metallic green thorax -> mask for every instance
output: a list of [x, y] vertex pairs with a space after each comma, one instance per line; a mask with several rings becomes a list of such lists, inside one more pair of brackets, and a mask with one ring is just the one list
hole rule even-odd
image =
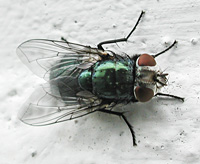
[[83, 71], [79, 76], [78, 81], [80, 86], [84, 89], [92, 92], [96, 95], [101, 98], [110, 99], [114, 99], [118, 100], [123, 99], [129, 100], [133, 98], [133, 89], [134, 83], [133, 68], [134, 64], [133, 61], [128, 58], [124, 59], [120, 59], [110, 60], [100, 61], [94, 64], [92, 68]]

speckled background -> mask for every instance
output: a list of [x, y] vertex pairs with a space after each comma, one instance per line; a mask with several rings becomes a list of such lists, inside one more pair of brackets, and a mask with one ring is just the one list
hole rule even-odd
[[[200, 108], [199, 96], [200, 88], [200, 54], [200, 1], [196, 0], [128, 0], [124, 1], [118, 0], [72, 0], [42, 0], [29, 1], [21, 0], [0, 0], [0, 73], [0, 164], [52, 164], [56, 163], [61, 164], [152, 164], [200, 164]], [[185, 97], [184, 103], [168, 98], [155, 98], [146, 104], [130, 104], [124, 110], [129, 110], [128, 119], [134, 125], [138, 143], [138, 147], [132, 147], [131, 136], [128, 128], [120, 118], [100, 113], [96, 113], [81, 118], [76, 121], [71, 121], [55, 125], [43, 127], [31, 127], [20, 122], [17, 117], [20, 107], [34, 90], [36, 86], [44, 81], [33, 74], [18, 58], [16, 54], [16, 49], [19, 44], [28, 39], [38, 38], [59, 39], [62, 35], [70, 41], [93, 46], [104, 40], [124, 37], [130, 32], [142, 10], [146, 11], [145, 15], [137, 29], [131, 37], [128, 43], [122, 43], [105, 46], [119, 53], [125, 52], [131, 55], [142, 53], [148, 53], [153, 54], [162, 50], [176, 39], [178, 43], [177, 47], [169, 51], [157, 59], [158, 65], [169, 74], [169, 84], [162, 92], [179, 95]]]

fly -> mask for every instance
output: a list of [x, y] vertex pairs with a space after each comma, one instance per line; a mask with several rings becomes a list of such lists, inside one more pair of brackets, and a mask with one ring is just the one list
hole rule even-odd
[[34, 73], [40, 77], [46, 80], [46, 83], [41, 85], [31, 96], [22, 107], [22, 109], [19, 114], [20, 120], [25, 123], [30, 125], [39, 126], [54, 124], [60, 122], [71, 120], [97, 111], [114, 115], [121, 117], [127, 125], [131, 133], [133, 141], [133, 145], [136, 146], [136, 139], [133, 127], [125, 116], [124, 112], [120, 112], [112, 110], [117, 104], [126, 104], [132, 102], [146, 102], [150, 100], [155, 96], [167, 96], [184, 101], [184, 98], [159, 92], [159, 89], [167, 85], [167, 80], [166, 76], [169, 75], [157, 69], [155, 58], [156, 58], [170, 49], [178, 42], [176, 41], [166, 49], [154, 55], [145, 54], [137, 55], [131, 57], [127, 55], [120, 55], [108, 50], [104, 50], [103, 45], [121, 42], [126, 42], [135, 30], [144, 14], [144, 11], [142, 11], [134, 27], [127, 37], [118, 39], [104, 41], [99, 43], [97, 48], [69, 42], [62, 37], [62, 41], [49, 40], [45, 39], [37, 39], [29, 40], [21, 44], [17, 49], [17, 53], [22, 62]]

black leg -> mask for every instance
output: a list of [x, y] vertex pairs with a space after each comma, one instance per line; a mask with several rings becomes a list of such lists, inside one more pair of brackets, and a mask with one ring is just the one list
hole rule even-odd
[[133, 129], [133, 126], [130, 124], [125, 116], [122, 112], [111, 111], [109, 110], [102, 109], [98, 110], [98, 111], [111, 114], [116, 115], [123, 118], [124, 122], [125, 121], [129, 128], [132, 135], [133, 141], [133, 146], [137, 146], [136, 142], [135, 133]]
[[155, 57], [153, 58], [155, 58], [164, 53], [170, 49], [176, 44], [177, 44], [177, 43], [176, 39], [173, 44], [166, 49], [161, 52], [151, 56]]
[[177, 96], [163, 93], [158, 93], [154, 96], [164, 96], [171, 97], [177, 99], [178, 99], [184, 102], [184, 98]]
[[140, 21], [142, 17], [145, 12], [143, 11], [142, 11], [135, 25], [131, 31], [128, 35], [127, 37], [118, 39], [111, 40], [105, 41], [102, 42], [97, 45], [98, 49], [104, 50], [102, 46], [102, 45], [107, 44], [121, 42], [127, 41], [128, 39], [136, 28]]

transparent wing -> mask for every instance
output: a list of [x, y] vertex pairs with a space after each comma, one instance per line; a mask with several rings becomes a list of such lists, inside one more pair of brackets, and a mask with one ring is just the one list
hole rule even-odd
[[23, 106], [19, 114], [20, 120], [27, 124], [37, 126], [47, 125], [65, 121], [70, 120], [86, 115], [95, 111], [102, 108], [101, 100], [96, 97], [91, 93], [87, 91], [82, 91], [78, 86], [76, 77], [61, 77], [63, 78], [58, 78], [50, 81], [50, 82], [43, 85], [38, 88], [31, 96]]
[[34, 40], [29, 40], [21, 44], [17, 49], [17, 53], [19, 57], [25, 65], [27, 65], [30, 70], [40, 77], [41, 77], [48, 81], [50, 79], [56, 78], [59, 76], [75, 76], [79, 73], [80, 69], [84, 69], [88, 68], [96, 62], [96, 61], [101, 59], [100, 56], [106, 53], [96, 48], [92, 48], [88, 46], [84, 46], [79, 44], [71, 43], [70, 42], [41, 39], [32, 39]]

